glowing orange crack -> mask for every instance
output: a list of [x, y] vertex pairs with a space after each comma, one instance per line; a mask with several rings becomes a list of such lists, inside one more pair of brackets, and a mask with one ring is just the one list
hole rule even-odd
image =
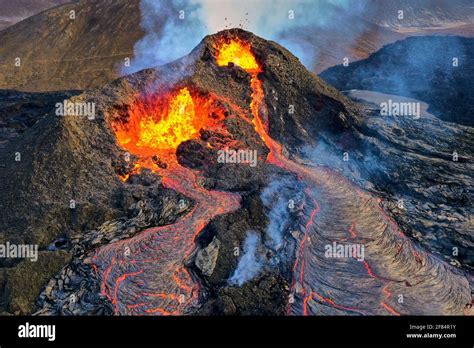
[[[363, 265], [367, 272], [369, 276], [375, 279], [379, 280], [383, 282], [384, 282], [388, 280], [379, 276], [375, 274], [370, 266], [367, 261], [363, 260]], [[390, 312], [395, 315], [400, 315], [396, 310], [383, 301], [381, 301], [380, 304], [382, 306]], [[386, 299], [387, 299], [391, 298], [392, 294], [391, 293], [388, 289], [389, 284], [390, 285], [391, 281], [389, 280], [386, 284], [382, 290], [382, 292], [386, 295]], [[355, 232], [355, 222], [354, 221], [348, 231], [354, 239], [357, 236]]]

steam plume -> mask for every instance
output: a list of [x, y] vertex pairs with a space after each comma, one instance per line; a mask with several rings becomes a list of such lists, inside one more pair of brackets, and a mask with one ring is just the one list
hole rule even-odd
[[[317, 57], [317, 47], [299, 34], [310, 29], [321, 29], [340, 30], [341, 26], [337, 24], [344, 18], [345, 26], [351, 26], [348, 22], [353, 16], [361, 13], [365, 6], [365, 2], [351, 2], [347, 0], [326, 0], [322, 1], [302, 0], [176, 0], [170, 1], [142, 0], [141, 5], [142, 25], [145, 35], [134, 47], [135, 58], [132, 65], [124, 72], [129, 73], [169, 62], [187, 54], [200, 42], [205, 35], [229, 28], [240, 27], [268, 39], [277, 41], [292, 51], [309, 68]], [[358, 34], [358, 30], [352, 30], [356, 41]]]
[[237, 285], [241, 286], [247, 281], [255, 277], [259, 273], [262, 266], [259, 255], [257, 250], [260, 243], [259, 236], [254, 231], [249, 231], [244, 242], [244, 253], [240, 259], [237, 267], [233, 275], [229, 280], [229, 284]]
[[292, 193], [291, 188], [294, 188], [298, 184], [287, 178], [281, 178], [271, 182], [262, 192], [261, 197], [263, 204], [271, 210], [268, 212], [269, 222], [266, 230], [267, 238], [266, 245], [271, 248], [277, 250], [282, 246], [283, 240], [283, 233], [287, 226], [290, 216], [290, 212], [288, 207], [290, 199], [296, 200], [296, 195]]

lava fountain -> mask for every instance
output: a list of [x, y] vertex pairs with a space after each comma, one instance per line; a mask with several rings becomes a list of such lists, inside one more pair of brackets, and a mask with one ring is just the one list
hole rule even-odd
[[[161, 176], [163, 185], [179, 192], [195, 202], [193, 209], [174, 224], [150, 228], [129, 239], [106, 245], [98, 249], [93, 258], [97, 273], [102, 282], [102, 293], [107, 296], [114, 306], [116, 314], [142, 314], [175, 315], [190, 313], [198, 304], [198, 286], [184, 264], [194, 248], [194, 239], [207, 224], [216, 216], [237, 210], [240, 205], [240, 195], [218, 191], [207, 190], [200, 185], [200, 172], [180, 165], [176, 158], [176, 149], [181, 142], [198, 138], [201, 129], [218, 129], [222, 132], [226, 131], [224, 124], [225, 112], [219, 96], [202, 95], [189, 86], [182, 86], [174, 91], [138, 98], [130, 107], [127, 119], [117, 119], [112, 125], [118, 144], [126, 150], [138, 157], [134, 172], [147, 168]], [[251, 101], [249, 106], [252, 116], [251, 121], [240, 110], [233, 110], [252, 125], [269, 150], [266, 161], [295, 174], [310, 187], [320, 186], [326, 191], [325, 201], [331, 200], [333, 190], [339, 186], [351, 192], [359, 192], [359, 201], [378, 204], [372, 196], [355, 188], [340, 175], [325, 169], [308, 168], [284, 157], [281, 144], [269, 136], [269, 126], [262, 82], [259, 75], [263, 70], [249, 43], [237, 37], [216, 37], [213, 42], [215, 53], [215, 61], [218, 66], [236, 65], [250, 74]], [[298, 300], [288, 307], [288, 314], [309, 314], [316, 300], [323, 305], [360, 313], [365, 311], [339, 304], [322, 292], [315, 283], [317, 267], [305, 263], [312, 258], [309, 240], [317, 239], [316, 226], [318, 215], [323, 208], [318, 202], [312, 190], [308, 188], [305, 192], [308, 198], [308, 217], [303, 237], [299, 242], [293, 268], [293, 278], [290, 291]], [[399, 231], [382, 210], [371, 209], [371, 218], [387, 228]], [[398, 314], [386, 301], [379, 306], [385, 311]], [[333, 210], [343, 203], [333, 200]], [[400, 239], [407, 238], [400, 232]], [[369, 276], [374, 274], [370, 268]], [[387, 293], [385, 286], [382, 293]], [[156, 157], [161, 160], [157, 164]]]
[[[130, 108], [127, 120], [118, 120], [112, 124], [118, 143], [126, 150], [138, 157], [134, 170], [134, 174], [146, 167], [161, 176], [163, 186], [175, 190], [194, 201], [194, 207], [190, 212], [174, 224], [147, 229], [135, 237], [104, 246], [97, 251], [93, 259], [98, 274], [102, 281], [102, 293], [113, 303], [116, 314], [138, 314], [175, 315], [182, 314], [197, 304], [198, 287], [183, 264], [194, 248], [194, 238], [216, 216], [234, 211], [240, 207], [240, 197], [235, 194], [206, 190], [199, 185], [199, 173], [179, 165], [176, 158], [176, 148], [183, 141], [198, 138], [200, 129], [225, 130], [222, 122], [224, 118], [224, 110], [216, 105], [215, 100], [211, 97], [205, 97], [191, 92], [190, 88], [184, 87], [177, 90], [160, 95], [153, 95], [137, 99]], [[128, 175], [121, 179], [127, 181]]]

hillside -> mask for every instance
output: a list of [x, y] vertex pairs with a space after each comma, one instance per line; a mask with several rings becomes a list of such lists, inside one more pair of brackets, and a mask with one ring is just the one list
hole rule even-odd
[[[0, 51], [2, 75], [0, 82], [0, 89], [14, 88], [24, 91], [50, 91], [70, 89], [82, 89], [98, 86], [115, 78], [125, 57], [133, 57], [133, 45], [142, 35], [140, 25], [139, 1], [117, 1], [107, 0], [105, 1], [82, 1], [61, 6], [35, 15], [0, 32]], [[15, 67], [15, 57], [21, 58], [21, 67]], [[75, 10], [76, 19], [70, 19], [69, 12]]]
[[[354, 63], [347, 67], [340, 65], [329, 69], [321, 73], [321, 77], [340, 90], [349, 90], [353, 89], [368, 90], [404, 96], [422, 100], [430, 105], [429, 111], [443, 120], [470, 126], [474, 126], [473, 112], [474, 96], [472, 92], [472, 81], [474, 77], [474, 70], [469, 61], [474, 52], [474, 39], [459, 37], [422, 36], [409, 38], [386, 46], [366, 59]], [[458, 64], [453, 67], [453, 61], [456, 57]]]
[[22, 20], [38, 13], [56, 6], [70, 2], [74, 2], [71, 0], [18, 0], [14, 1], [8, 0], [0, 0], [0, 30], [12, 25]]
[[[140, 4], [138, 0], [120, 0], [90, 1], [80, 0], [35, 15], [0, 32], [0, 65], [3, 77], [0, 81], [0, 89], [16, 89], [29, 92], [54, 91], [69, 89], [83, 89], [100, 86], [118, 77], [126, 57], [132, 58], [135, 44], [144, 34], [141, 27]], [[365, 58], [385, 44], [403, 38], [402, 34], [396, 33], [360, 18], [352, 16], [350, 26], [332, 26], [328, 28], [309, 27], [287, 32], [283, 37], [290, 42], [301, 42], [313, 58], [314, 64], [310, 67], [313, 71], [318, 72], [342, 62], [343, 57], [348, 57], [352, 61]], [[154, 21], [159, 25], [153, 29], [159, 39], [166, 12], [162, 12], [163, 21]], [[15, 57], [21, 57], [21, 67], [14, 67]], [[68, 13], [73, 9], [76, 13], [76, 19], [71, 20]]]

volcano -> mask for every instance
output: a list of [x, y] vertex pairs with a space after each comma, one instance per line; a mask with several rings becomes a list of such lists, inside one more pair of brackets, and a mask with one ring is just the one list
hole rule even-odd
[[[40, 243], [44, 258], [65, 249], [73, 258], [58, 272], [49, 271], [49, 279], [32, 306], [11, 294], [4, 309], [9, 312], [34, 312], [41, 314], [179, 315], [188, 314], [372, 315], [433, 314], [463, 314], [471, 301], [471, 290], [465, 273], [418, 245], [385, 210], [379, 197], [355, 184], [338, 171], [310, 163], [301, 151], [303, 146], [314, 146], [322, 140], [361, 152], [365, 116], [361, 107], [310, 72], [285, 48], [240, 29], [231, 29], [208, 36], [187, 56], [172, 63], [123, 77], [100, 89], [91, 90], [67, 99], [72, 103], [93, 103], [98, 111], [95, 117], [47, 115], [2, 148], [2, 158], [20, 152], [23, 159], [6, 168], [9, 180], [2, 180], [2, 208], [9, 211], [2, 227], [18, 240]], [[241, 154], [255, 153], [255, 166], [236, 158]], [[6, 289], [15, 288], [13, 273], [4, 279]], [[219, 160], [221, 153], [229, 154], [226, 161]], [[20, 211], [29, 211], [28, 219], [21, 215]]]

